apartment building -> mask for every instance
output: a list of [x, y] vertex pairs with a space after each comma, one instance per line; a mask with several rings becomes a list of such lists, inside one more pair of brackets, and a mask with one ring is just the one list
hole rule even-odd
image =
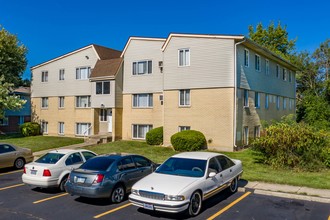
[[42, 125], [42, 130], [43, 134], [55, 136], [86, 136], [103, 133], [112, 133], [113, 137], [121, 136], [121, 125], [122, 97], [115, 95], [121, 93], [122, 86], [121, 71], [122, 60], [120, 57], [121, 52], [119, 51], [93, 44], [87, 46], [58, 57], [35, 66], [31, 68], [32, 74], [31, 106], [32, 110], [32, 120], [38, 122]]
[[170, 137], [175, 133], [187, 129], [200, 131], [205, 135], [209, 149], [232, 151], [249, 143], [249, 139], [259, 136], [263, 121], [279, 120], [282, 116], [295, 113], [295, 67], [278, 56], [241, 35], [206, 35], [184, 34], [170, 34], [167, 39], [157, 38], [144, 38], [130, 37], [121, 56], [125, 61], [123, 67], [123, 98], [122, 131], [123, 139], [145, 139], [145, 134], [151, 129], [160, 126], [164, 126], [164, 146], [170, 146]]

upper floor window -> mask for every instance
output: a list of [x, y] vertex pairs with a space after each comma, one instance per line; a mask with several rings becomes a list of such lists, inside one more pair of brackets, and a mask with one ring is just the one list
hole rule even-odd
[[153, 94], [133, 94], [133, 107], [152, 107], [153, 105]]
[[280, 66], [278, 65], [276, 65], [276, 77], [279, 78], [280, 78]]
[[265, 71], [266, 75], [269, 75], [270, 73], [270, 69], [268, 68], [270, 68], [269, 64], [269, 60], [267, 58], [265, 61]]
[[287, 79], [287, 70], [283, 68], [283, 73], [282, 78], [285, 82]]
[[249, 91], [245, 89], [244, 91], [243, 104], [244, 107], [249, 107], [249, 100], [248, 102], [249, 96]]
[[255, 57], [255, 67], [256, 71], [260, 71], [261, 70], [260, 65], [261, 59], [260, 61], [260, 56], [256, 54]]
[[88, 79], [90, 77], [91, 69], [90, 67], [78, 67], [80, 68], [76, 68], [76, 79], [80, 79], [80, 80], [84, 79]]
[[180, 90], [179, 93], [179, 106], [190, 106], [190, 90], [188, 89], [186, 90]]
[[89, 107], [91, 106], [90, 97], [91, 96], [77, 96], [76, 99], [76, 107], [80, 108], [84, 108]]
[[103, 81], [101, 82], [96, 82], [96, 94], [110, 94], [110, 81]]
[[64, 96], [62, 96], [58, 98], [58, 107], [60, 108], [64, 108], [64, 98], [65, 100]]
[[150, 60], [146, 60], [148, 61], [143, 61], [133, 62], [133, 73], [131, 74], [136, 75], [151, 74], [152, 72], [152, 61]]
[[44, 108], [48, 108], [48, 97], [42, 97], [41, 102], [41, 107]]
[[245, 49], [244, 50], [244, 66], [249, 67], [249, 50]]
[[255, 108], [260, 108], [260, 94], [257, 92], [255, 92]]
[[41, 83], [42, 82], [48, 82], [48, 71], [42, 71]]
[[179, 66], [190, 66], [190, 49], [180, 49], [178, 50], [179, 56]]
[[64, 76], [65, 70], [64, 69], [60, 69], [59, 72], [59, 78], [60, 82], [62, 80], [64, 80]]

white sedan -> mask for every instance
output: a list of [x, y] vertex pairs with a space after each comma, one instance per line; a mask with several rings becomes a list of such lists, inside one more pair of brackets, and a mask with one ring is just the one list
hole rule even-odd
[[195, 216], [199, 214], [202, 206], [202, 201], [229, 187], [229, 189], [232, 193], [236, 191], [238, 186], [238, 180], [242, 174], [242, 164], [240, 160], [231, 159], [222, 154], [207, 152], [185, 152], [173, 156], [168, 159], [153, 173], [145, 177], [133, 185], [129, 199], [132, 204], [136, 206], [151, 210], [161, 211], [165, 212], [176, 213], [187, 211], [190, 216]]
[[60, 191], [65, 191], [64, 186], [71, 170], [77, 168], [86, 161], [91, 158], [97, 155], [97, 154], [91, 151], [81, 149], [77, 150], [67, 149], [60, 149], [51, 151], [41, 157], [34, 162], [25, 165], [24, 172], [22, 176], [22, 180], [25, 184], [36, 187], [47, 188], [59, 187]]

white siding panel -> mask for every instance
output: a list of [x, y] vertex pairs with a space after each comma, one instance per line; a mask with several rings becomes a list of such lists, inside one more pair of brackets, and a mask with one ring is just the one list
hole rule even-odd
[[[230, 39], [218, 39], [200, 38], [178, 37], [173, 37], [169, 43], [164, 53], [164, 90], [192, 88], [199, 88], [234, 87], [234, 41]], [[190, 66], [182, 67], [178, 67], [178, 49], [190, 49]]]
[[[125, 53], [124, 58], [124, 84], [123, 93], [141, 93], [146, 92], [150, 93], [157, 92], [161, 92], [163, 89], [163, 76], [158, 66], [158, 62], [163, 60], [161, 48], [164, 42], [165, 41], [145, 40], [132, 39]], [[132, 72], [133, 61], [152, 60], [152, 73], [143, 75], [133, 75]]]

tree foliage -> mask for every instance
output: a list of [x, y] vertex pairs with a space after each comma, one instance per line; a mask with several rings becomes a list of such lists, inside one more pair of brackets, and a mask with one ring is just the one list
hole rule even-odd
[[0, 75], [3, 75], [6, 81], [6, 82], [13, 83], [15, 87], [16, 87], [22, 84], [22, 80], [21, 78], [24, 71], [26, 69], [27, 61], [26, 57], [27, 49], [17, 38], [16, 36], [10, 33], [0, 26]]

